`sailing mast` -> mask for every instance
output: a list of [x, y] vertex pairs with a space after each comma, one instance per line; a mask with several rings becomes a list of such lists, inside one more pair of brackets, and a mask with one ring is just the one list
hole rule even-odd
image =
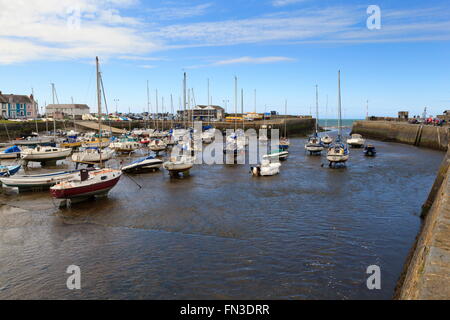
[[337, 140], [340, 141], [341, 137], [341, 95], [340, 78], [340, 69], [338, 72], [338, 118], [339, 116], [338, 122], [338, 126], [339, 128]]
[[186, 128], [186, 102], [187, 104], [186, 97], [186, 88], [187, 76], [186, 72], [184, 72], [183, 85], [183, 123], [185, 130]]
[[159, 129], [159, 121], [158, 110], [159, 112], [158, 107], [158, 89], [156, 89], [156, 98], [155, 96], [156, 104], [156, 114], [155, 118], [156, 124], [156, 131], [160, 130]]
[[285, 123], [284, 130], [284, 138], [287, 138], [287, 98], [285, 101], [285, 114], [284, 125]]
[[148, 122], [150, 115], [150, 97], [149, 86], [149, 82], [147, 79], [147, 111], [148, 113], [146, 125], [146, 129], [150, 129], [148, 127]]
[[319, 125], [318, 127], [319, 116], [319, 113], [318, 109], [319, 111], [318, 100], [318, 85], [316, 85], [316, 137], [318, 134]]
[[100, 76], [99, 63], [99, 59], [100, 58], [96, 57], [96, 63], [97, 83], [97, 89], [98, 115], [99, 135], [99, 144], [100, 150], [99, 148], [100, 160], [100, 167], [102, 167], [102, 141], [101, 122], [101, 93]]
[[235, 127], [235, 132], [237, 129], [237, 122], [236, 124], [237, 116], [237, 112], [238, 98], [237, 89], [238, 91], [237, 86], [237, 76], [235, 76], [235, 117], [234, 121]]
[[245, 129], [244, 112], [244, 92], [242, 88], [241, 90], [241, 107], [242, 119], [243, 129], [245, 133]]

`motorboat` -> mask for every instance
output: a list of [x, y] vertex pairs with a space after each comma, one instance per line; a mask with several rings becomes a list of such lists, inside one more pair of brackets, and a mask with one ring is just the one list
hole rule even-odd
[[366, 142], [360, 134], [352, 134], [350, 138], [348, 139], [347, 140], [347, 144], [352, 147], [356, 148], [360, 148], [365, 145], [365, 141]]
[[173, 157], [168, 161], [163, 164], [164, 169], [165, 169], [169, 172], [171, 176], [177, 175], [180, 173], [187, 174], [194, 164], [194, 160], [192, 156], [182, 155], [177, 157]]
[[67, 158], [72, 153], [72, 149], [68, 148], [47, 147], [43, 146], [38, 146], [34, 149], [26, 149], [22, 150], [21, 155], [21, 159], [25, 161], [43, 162], [47, 162], [59, 160]]
[[376, 155], [377, 152], [374, 145], [370, 144], [369, 143], [366, 147], [365, 145], [364, 151], [364, 155], [367, 156], [372, 156], [372, 157]]
[[156, 153], [163, 151], [167, 149], [167, 146], [162, 140], [158, 139], [154, 139], [149, 145], [149, 149], [154, 152], [158, 152]]
[[135, 161], [132, 163], [123, 167], [122, 166], [122, 171], [128, 173], [136, 173], [150, 171], [155, 171], [159, 169], [163, 165], [163, 161], [152, 156], [147, 157], [139, 159], [140, 160]]
[[136, 141], [132, 140], [121, 140], [110, 143], [109, 147], [114, 150], [118, 152], [124, 153], [128, 153], [133, 152], [139, 149], [140, 147], [140, 143]]
[[257, 176], [271, 176], [279, 174], [281, 165], [279, 162], [271, 162], [267, 159], [264, 159], [259, 166], [251, 167], [251, 171], [252, 175]]
[[71, 158], [73, 162], [80, 163], [90, 164], [94, 163], [105, 162], [111, 159], [114, 155], [115, 151], [110, 149], [88, 148], [84, 149], [84, 150], [74, 153]]
[[288, 156], [289, 156], [289, 152], [281, 149], [279, 149], [271, 152], [270, 154], [266, 155], [263, 156], [263, 159], [275, 160], [279, 160], [282, 161], [287, 160]]
[[62, 181], [74, 179], [76, 178], [79, 172], [78, 170], [73, 170], [67, 171], [48, 173], [35, 175], [24, 175], [8, 177], [0, 177], [0, 182], [6, 187], [17, 188], [21, 191], [26, 191], [36, 189], [47, 189], [52, 186]]
[[311, 155], [314, 154], [319, 154], [324, 150], [324, 146], [322, 143], [320, 138], [319, 138], [316, 133], [315, 135], [311, 136], [305, 146], [306, 151], [308, 151]]
[[50, 188], [51, 195], [55, 198], [60, 199], [77, 199], [90, 198], [96, 196], [106, 195], [119, 181], [123, 171], [111, 169], [99, 169], [90, 171], [86, 169], [82, 169], [78, 173], [79, 178], [76, 180], [64, 181], [55, 185]]
[[21, 166], [22, 165], [13, 165], [11, 166], [0, 166], [0, 177], [5, 176], [12, 176], [18, 172], [20, 170]]
[[21, 149], [20, 148], [16, 146], [12, 146], [0, 152], [0, 160], [9, 159], [15, 159], [20, 158]]
[[327, 134], [325, 134], [325, 135], [321, 137], [321, 140], [322, 144], [326, 145], [326, 146], [330, 145], [333, 141], [333, 139]]

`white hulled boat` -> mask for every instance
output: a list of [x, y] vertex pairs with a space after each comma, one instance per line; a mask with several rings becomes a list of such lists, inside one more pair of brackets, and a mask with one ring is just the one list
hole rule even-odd
[[366, 140], [359, 134], [353, 134], [352, 133], [351, 138], [347, 139], [347, 144], [355, 148], [360, 148], [364, 146], [366, 142]]
[[143, 158], [123, 167], [122, 166], [122, 171], [128, 173], [134, 173], [150, 171], [155, 171], [159, 169], [163, 165], [163, 161], [154, 157], [150, 156], [149, 157]]
[[1, 177], [0, 181], [4, 186], [12, 188], [17, 188], [21, 191], [25, 191], [35, 189], [47, 189], [52, 186], [62, 181], [71, 180], [76, 178], [79, 174], [79, 170], [73, 170], [69, 171], [57, 172], [34, 175], [17, 175], [10, 177]]
[[105, 162], [113, 158], [114, 154], [114, 150], [108, 149], [90, 148], [86, 148], [85, 150], [78, 152], [74, 153], [71, 158], [73, 162], [79, 163], [83, 163], [87, 164]]
[[341, 123], [341, 100], [340, 77], [340, 70], [338, 73], [338, 123], [339, 131], [335, 143], [330, 146], [327, 153], [327, 159], [329, 162], [329, 166], [331, 167], [336, 164], [342, 163], [346, 163], [349, 158], [349, 152], [347, 146], [343, 143], [341, 141], [342, 126]]
[[25, 161], [42, 162], [47, 162], [59, 160], [67, 158], [72, 153], [72, 149], [68, 148], [47, 147], [39, 146], [34, 149], [26, 149], [22, 150], [21, 155], [21, 159]]
[[266, 159], [261, 162], [261, 165], [256, 166], [251, 168], [252, 175], [257, 176], [271, 176], [279, 174], [281, 165], [280, 163], [276, 162], [273, 163]]
[[318, 135], [319, 127], [318, 122], [319, 124], [318, 105], [318, 87], [316, 84], [316, 120], [315, 131], [313, 135], [309, 138], [307, 143], [305, 146], [306, 151], [308, 151], [311, 155], [315, 154], [319, 154], [324, 150], [324, 146], [319, 136]]

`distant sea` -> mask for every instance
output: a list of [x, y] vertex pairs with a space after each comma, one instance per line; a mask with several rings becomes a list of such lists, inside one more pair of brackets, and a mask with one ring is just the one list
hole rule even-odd
[[[319, 126], [325, 128], [325, 127], [332, 128], [337, 128], [338, 124], [338, 119], [319, 119]], [[361, 119], [342, 119], [342, 126], [346, 128], [351, 128], [353, 124], [354, 121], [357, 121]]]

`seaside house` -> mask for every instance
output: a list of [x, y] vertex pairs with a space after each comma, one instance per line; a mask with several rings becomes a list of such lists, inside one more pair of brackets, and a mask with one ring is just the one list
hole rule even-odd
[[25, 95], [3, 94], [0, 90], [0, 114], [2, 118], [9, 119], [17, 119], [36, 118], [38, 115], [38, 106], [32, 94], [29, 96]]

